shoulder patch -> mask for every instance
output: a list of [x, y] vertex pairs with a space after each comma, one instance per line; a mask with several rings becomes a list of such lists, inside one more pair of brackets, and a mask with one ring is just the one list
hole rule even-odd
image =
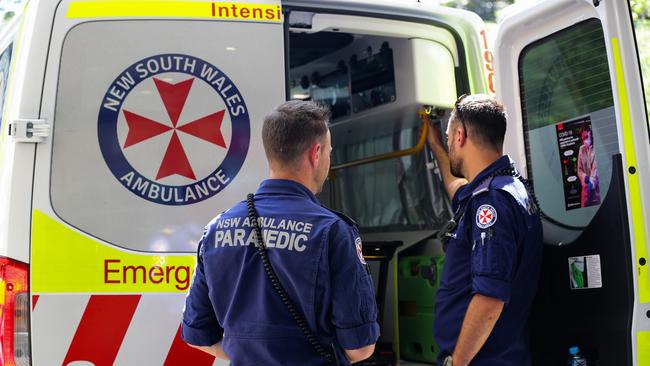
[[323, 205], [320, 206], [333, 213], [350, 225], [356, 228], [358, 225], [353, 219], [346, 215], [340, 212], [327, 207]]
[[479, 207], [476, 213], [476, 223], [479, 228], [484, 229], [489, 227], [495, 224], [497, 220], [497, 213], [496, 209], [492, 206], [488, 204], [484, 204]]
[[360, 261], [363, 265], [366, 265], [367, 264], [363, 256], [362, 241], [360, 237], [357, 237], [355, 240], [355, 244], [358, 257]]

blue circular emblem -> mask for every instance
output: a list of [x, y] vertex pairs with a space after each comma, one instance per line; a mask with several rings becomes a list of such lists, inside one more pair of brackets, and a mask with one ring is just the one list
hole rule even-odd
[[[186, 205], [199, 202], [218, 194], [236, 177], [247, 156], [250, 140], [250, 121], [248, 111], [242, 95], [228, 76], [215, 66], [199, 58], [182, 54], [162, 54], [146, 58], [133, 64], [119, 75], [109, 87], [102, 101], [98, 117], [98, 139], [103, 158], [116, 179], [131, 192], [149, 201], [166, 205]], [[164, 121], [124, 108], [124, 103], [135, 88], [142, 82], [151, 78], [155, 87], [167, 115]], [[164, 156], [151, 158], [159, 168], [154, 176], [147, 177], [136, 170], [125, 154], [124, 150], [154, 138], [162, 139], [166, 146]], [[198, 178], [186, 153], [188, 147], [183, 144], [189, 139], [198, 139], [216, 149], [227, 151], [221, 163], [207, 175]], [[197, 113], [182, 114], [186, 101], [198, 92], [191, 93], [192, 87], [204, 90], [214, 90], [214, 101], [220, 98], [223, 103], [221, 110], [187, 121], [182, 119]], [[227, 121], [226, 113], [230, 122], [230, 139], [223, 135], [222, 122]], [[182, 80], [172, 84], [172, 79], [162, 74], [185, 74]], [[217, 156], [201, 156], [201, 161], [218, 163]], [[176, 182], [180, 180], [192, 183], [179, 185], [170, 184], [170, 179]], [[201, 102], [204, 107], [207, 99], [203, 96]], [[121, 131], [118, 126], [121, 120], [124, 126]], [[202, 83], [208, 84], [209, 88], [198, 85]]]
[[497, 220], [498, 216], [496, 209], [492, 206], [488, 204], [484, 204], [479, 207], [476, 213], [476, 223], [479, 228], [485, 229], [495, 224]]

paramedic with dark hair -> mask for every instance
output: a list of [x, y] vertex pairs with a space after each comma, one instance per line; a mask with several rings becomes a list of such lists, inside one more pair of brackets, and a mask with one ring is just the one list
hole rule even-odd
[[536, 201], [527, 183], [515, 169], [513, 161], [502, 153], [506, 126], [506, 114], [502, 105], [486, 94], [460, 97], [452, 111], [447, 129], [448, 153], [442, 142], [440, 129], [431, 126], [428, 141], [440, 169], [447, 192], [451, 198], [455, 224], [448, 225], [445, 262], [440, 287], [436, 296], [434, 335], [440, 347], [439, 366], [521, 366], [530, 364], [527, 325], [528, 316], [538, 284], [542, 251], [542, 229]]
[[[379, 334], [374, 286], [361, 253], [361, 242], [356, 225], [352, 220], [321, 205], [315, 195], [321, 191], [330, 168], [331, 138], [328, 128], [329, 110], [313, 102], [289, 101], [276, 108], [264, 120], [262, 138], [270, 169], [270, 177], [262, 182], [253, 198], [270, 261], [282, 285], [320, 344], [344, 366], [372, 356]], [[328, 365], [328, 360], [311, 345], [274, 289], [264, 269], [248, 217], [246, 200], [217, 216], [209, 223], [199, 243], [195, 273], [183, 310], [182, 337], [188, 344], [223, 359], [230, 359], [232, 365], [262, 365], [269, 366]]]

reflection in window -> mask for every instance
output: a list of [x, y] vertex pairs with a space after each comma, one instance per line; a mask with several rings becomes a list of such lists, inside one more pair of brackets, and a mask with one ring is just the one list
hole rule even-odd
[[650, 1], [630, 0], [630, 6], [632, 15], [640, 65], [643, 79], [643, 83], [645, 94], [646, 108], [646, 112], [648, 115], [648, 120], [650, 120]]
[[0, 34], [10, 24], [12, 20], [16, 19], [18, 15], [22, 13], [27, 2], [27, 0], [0, 0]]
[[588, 225], [604, 199], [611, 179], [612, 155], [619, 152], [612, 91], [605, 42], [600, 22], [596, 19], [590, 19], [549, 36], [528, 46], [522, 53], [519, 62], [520, 84], [529, 175], [532, 179], [542, 210], [554, 221], [576, 228]]
[[8, 45], [5, 50], [0, 54], [0, 130], [2, 129], [4, 113], [4, 108], [6, 92], [7, 86], [11, 63], [12, 51], [13, 47], [13, 43]]
[[606, 47], [599, 21], [592, 19], [580, 25], [559, 33], [530, 47], [525, 52], [521, 62], [523, 107], [524, 117], [531, 130], [588, 113], [592, 111], [603, 109], [613, 105], [613, 99], [606, 55]]

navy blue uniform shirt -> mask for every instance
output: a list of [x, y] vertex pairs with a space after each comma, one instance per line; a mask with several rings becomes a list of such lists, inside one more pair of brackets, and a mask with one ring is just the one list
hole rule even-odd
[[[255, 204], [272, 265], [290, 297], [322, 344], [329, 350], [334, 343], [341, 365], [350, 365], [341, 349], [356, 349], [375, 343], [379, 335], [374, 287], [361, 253], [362, 244], [354, 222], [321, 206], [316, 197], [303, 185], [287, 180], [264, 180], [255, 196]], [[315, 365], [327, 365], [326, 361], [310, 345], [271, 286], [261, 262], [247, 215], [247, 208], [245, 200], [218, 216], [207, 226], [199, 245], [196, 268], [183, 313], [182, 338], [192, 345], [208, 346], [220, 341], [233, 366], [260, 365], [270, 366]]]
[[440, 287], [436, 296], [434, 335], [441, 349], [440, 360], [453, 353], [469, 303], [476, 293], [505, 301], [505, 308], [485, 344], [470, 364], [474, 366], [522, 366], [530, 364], [528, 345], [527, 321], [531, 305], [537, 289], [542, 256], [542, 230], [538, 211], [522, 182], [511, 176], [493, 176], [498, 171], [509, 167], [513, 164], [509, 156], [503, 156], [478, 175], [473, 181], [459, 189], [453, 199], [452, 205], [455, 213], [459, 208], [464, 214], [458, 225], [454, 238], [449, 242]]

